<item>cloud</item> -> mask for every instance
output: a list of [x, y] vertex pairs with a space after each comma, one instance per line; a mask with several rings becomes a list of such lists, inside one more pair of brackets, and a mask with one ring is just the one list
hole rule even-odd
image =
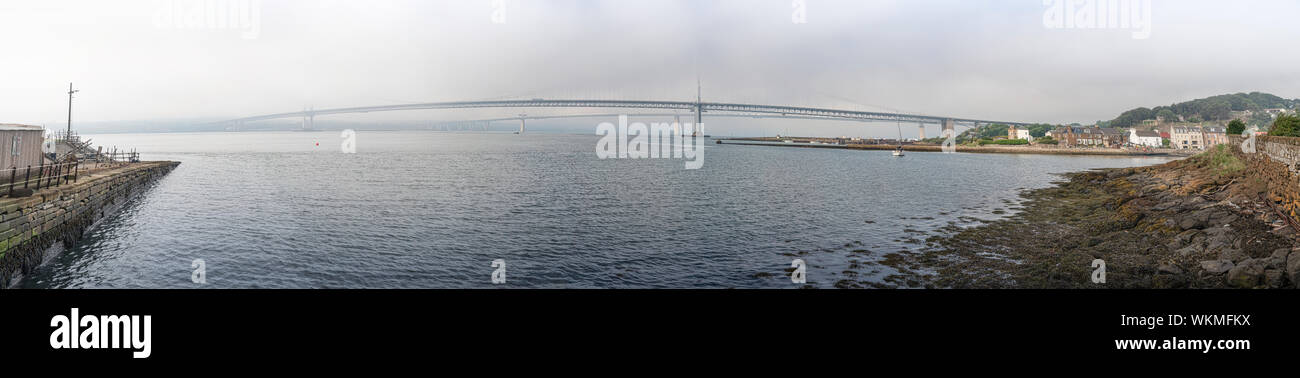
[[[246, 39], [235, 29], [158, 27], [156, 13], [177, 1], [37, 1], [18, 3], [6, 0], [0, 8], [0, 41], [12, 57], [1, 61], [0, 122], [63, 123], [67, 81], [80, 86], [75, 119], [91, 121], [233, 117], [304, 109], [426, 101], [547, 97], [693, 99], [698, 74], [707, 100], [887, 110], [1017, 121], [1080, 122], [1108, 119], [1129, 108], [1164, 104], [1221, 93], [1259, 90], [1295, 98], [1300, 71], [1291, 39], [1300, 27], [1282, 17], [1297, 14], [1300, 4], [1274, 1], [1153, 1], [1151, 38], [1136, 41], [1127, 30], [1048, 29], [1042, 25], [1042, 1], [807, 1], [807, 24], [791, 23], [791, 0], [669, 1], [665, 0], [543, 1], [505, 0], [505, 24], [492, 23], [494, 1], [261, 1], [258, 38]], [[372, 114], [365, 119], [401, 120], [502, 115], [513, 110]]]

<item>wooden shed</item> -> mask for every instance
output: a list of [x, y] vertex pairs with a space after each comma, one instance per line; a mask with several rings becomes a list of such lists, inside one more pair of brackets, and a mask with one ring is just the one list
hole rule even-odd
[[8, 170], [13, 167], [25, 168], [29, 165], [35, 167], [45, 163], [42, 148], [45, 131], [43, 127], [39, 126], [0, 123], [0, 168], [5, 170], [4, 177], [8, 177]]

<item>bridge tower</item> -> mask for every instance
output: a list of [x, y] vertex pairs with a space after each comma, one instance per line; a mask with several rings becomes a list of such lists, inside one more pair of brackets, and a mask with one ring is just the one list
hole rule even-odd
[[917, 140], [923, 140], [926, 138], [925, 135], [925, 127], [924, 123], [920, 123], [918, 124], [919, 128], [919, 139]]
[[314, 130], [314, 113], [312, 110], [315, 108], [313, 107], [305, 111], [303, 118], [302, 130]]
[[702, 129], [702, 115], [703, 111], [702, 98], [702, 86], [699, 78], [697, 76], [697, 101], [695, 105], [695, 123], [694, 121], [692, 136], [700, 136]]
[[522, 114], [520, 120], [519, 118], [520, 124], [518, 134], [523, 134], [525, 131], [525, 126], [526, 118], [522, 118]]
[[951, 135], [956, 136], [957, 134], [955, 128], [955, 121], [952, 119], [944, 119], [941, 124], [941, 135], [946, 135], [946, 130], [953, 130]]

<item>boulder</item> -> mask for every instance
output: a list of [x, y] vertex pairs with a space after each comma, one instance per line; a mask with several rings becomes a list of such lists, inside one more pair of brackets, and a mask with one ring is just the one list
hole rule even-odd
[[1234, 248], [1236, 238], [1233, 232], [1227, 228], [1219, 227], [1214, 227], [1206, 230], [1205, 237], [1206, 249], [1214, 253], [1219, 253], [1226, 249]]
[[1268, 269], [1275, 269], [1282, 271], [1286, 269], [1288, 256], [1291, 251], [1289, 248], [1280, 248], [1273, 251], [1273, 252], [1268, 259]]
[[1240, 250], [1236, 249], [1225, 249], [1218, 254], [1218, 258], [1222, 260], [1226, 260], [1234, 262], [1241, 262], [1250, 258], [1246, 253]]
[[1241, 288], [1251, 288], [1258, 287], [1265, 283], [1265, 272], [1267, 264], [1267, 259], [1248, 259], [1238, 264], [1228, 271], [1226, 279], [1229, 286]]
[[1176, 265], [1167, 263], [1161, 264], [1157, 267], [1157, 272], [1163, 274], [1173, 274], [1175, 275], [1183, 273], [1183, 270]]
[[1300, 288], [1300, 250], [1294, 250], [1290, 252], [1287, 261], [1285, 275], [1290, 281], [1295, 288]]
[[1265, 284], [1270, 288], [1280, 288], [1284, 286], [1285, 280], [1284, 275], [1282, 271], [1277, 269], [1265, 269], [1264, 274]]
[[1218, 274], [1222, 274], [1229, 271], [1234, 268], [1234, 263], [1229, 260], [1209, 260], [1200, 262], [1200, 267], [1208, 273], [1217, 275]]

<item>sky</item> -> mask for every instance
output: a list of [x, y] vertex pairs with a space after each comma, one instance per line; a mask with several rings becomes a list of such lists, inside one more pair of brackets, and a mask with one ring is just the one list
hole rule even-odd
[[[625, 0], [591, 1], [531, 0], [296, 1], [292, 0], [0, 1], [0, 122], [57, 126], [66, 123], [68, 82], [77, 86], [73, 120], [90, 124], [224, 119], [297, 110], [420, 102], [524, 98], [570, 98], [694, 100], [698, 78], [705, 101], [811, 106], [1027, 122], [1084, 123], [1110, 119], [1131, 107], [1160, 105], [1226, 93], [1262, 91], [1288, 98], [1300, 97], [1300, 49], [1295, 48], [1300, 31], [1300, 2], [1275, 0], [1211, 1], [1175, 0], [1111, 0], [1139, 7], [1132, 20], [1150, 27], [1088, 27], [1080, 11], [1053, 18], [1055, 8], [1093, 9], [1108, 1], [974, 0], [831, 1], [827, 0]], [[719, 129], [733, 134], [768, 134], [796, 127], [809, 134], [878, 133], [842, 123], [718, 120]], [[416, 111], [329, 116], [345, 122], [423, 121], [492, 118], [519, 113], [518, 109]], [[576, 110], [539, 110], [535, 113], [562, 114]]]

